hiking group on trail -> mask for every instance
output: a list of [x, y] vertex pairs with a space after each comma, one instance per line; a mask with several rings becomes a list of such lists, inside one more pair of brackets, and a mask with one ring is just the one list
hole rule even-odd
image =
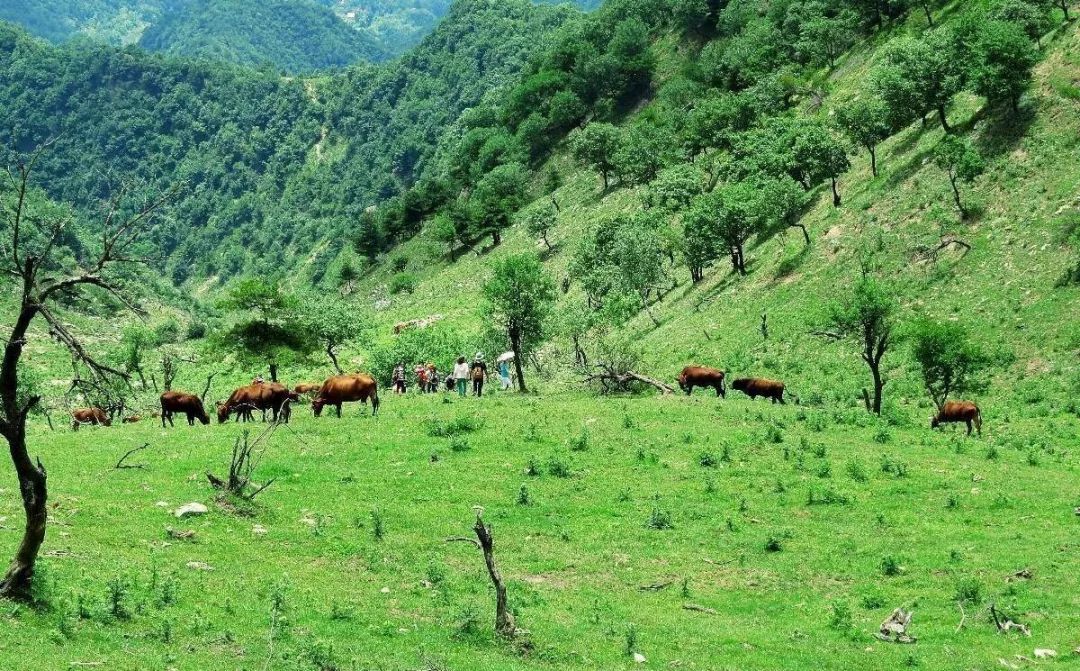
[[[489, 366], [483, 352], [477, 352], [471, 362], [464, 356], [460, 356], [453, 365], [445, 379], [444, 391], [451, 392], [455, 391], [460, 397], [467, 397], [470, 393], [476, 397], [482, 397], [485, 384], [489, 376]], [[421, 393], [439, 393], [441, 377], [437, 367], [432, 361], [425, 364], [417, 364], [413, 370], [416, 388]], [[392, 372], [392, 390], [396, 395], [407, 394], [409, 385], [407, 369], [404, 362], [399, 362]], [[511, 389], [512, 383], [508, 355], [504, 355], [495, 363], [495, 371], [499, 376], [500, 390], [505, 391]]]

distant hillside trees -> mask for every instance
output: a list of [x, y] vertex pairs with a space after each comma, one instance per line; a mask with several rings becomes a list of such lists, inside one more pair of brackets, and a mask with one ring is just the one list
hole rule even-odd
[[597, 122], [589, 125], [573, 134], [570, 139], [570, 148], [575, 159], [599, 173], [605, 192], [610, 188], [610, 179], [616, 168], [616, 155], [619, 150], [621, 138], [620, 130], [613, 124]]
[[973, 49], [972, 61], [969, 66], [969, 75], [973, 90], [986, 98], [992, 104], [1007, 103], [1013, 112], [1019, 111], [1020, 98], [1029, 86], [1037, 59], [1035, 47], [1017, 24], [1001, 21], [989, 21], [983, 28]]
[[874, 177], [878, 177], [877, 146], [891, 135], [888, 107], [880, 100], [875, 98], [859, 99], [838, 108], [836, 116], [837, 125], [851, 142], [866, 149], [871, 159], [871, 170]]
[[534, 254], [518, 254], [494, 262], [491, 278], [484, 284], [483, 291], [486, 302], [483, 315], [484, 320], [492, 319], [500, 326], [507, 337], [515, 357], [514, 363], [516, 370], [519, 391], [526, 393], [527, 389], [523, 366], [525, 357], [533, 353], [544, 340], [548, 320], [555, 298], [555, 286]]

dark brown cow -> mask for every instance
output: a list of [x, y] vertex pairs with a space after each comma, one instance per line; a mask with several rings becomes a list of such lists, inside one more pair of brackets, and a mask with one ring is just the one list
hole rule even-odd
[[[252, 411], [261, 409], [265, 422], [267, 409], [272, 411], [273, 420], [278, 422], [281, 411], [286, 407], [291, 395], [290, 390], [278, 383], [257, 383], [236, 389], [226, 402], [218, 405], [217, 414], [220, 423], [225, 423], [234, 411], [237, 415], [237, 421], [253, 421]], [[288, 421], [287, 413], [283, 420]]]
[[697, 366], [686, 366], [678, 377], [679, 386], [687, 395], [691, 395], [694, 387], [710, 388], [714, 389], [718, 397], [726, 397], [725, 378], [725, 372], [717, 369]]
[[111, 421], [106, 412], [102, 409], [98, 407], [77, 409], [72, 412], [72, 429], [76, 432], [83, 424], [111, 426]]
[[783, 382], [765, 379], [753, 378], [735, 379], [731, 384], [732, 389], [742, 392], [751, 397], [752, 400], [760, 396], [771, 399], [773, 403], [785, 403], [784, 398], [785, 386]]
[[966, 423], [967, 429], [967, 435], [971, 436], [973, 425], [977, 430], [980, 437], [982, 424], [981, 411], [975, 403], [967, 401], [949, 401], [943, 406], [936, 416], [931, 419], [931, 428], [935, 429], [944, 423]]
[[163, 429], [167, 420], [170, 426], [174, 426], [173, 421], [173, 413], [186, 414], [189, 426], [193, 426], [197, 418], [203, 425], [207, 425], [211, 422], [199, 397], [195, 395], [176, 391], [167, 391], [160, 396], [161, 410], [161, 421]]
[[315, 417], [320, 417], [323, 408], [328, 405], [336, 407], [338, 417], [341, 418], [341, 407], [344, 402], [360, 402], [365, 403], [370, 399], [372, 404], [373, 416], [377, 415], [380, 403], [378, 395], [378, 385], [374, 378], [364, 374], [353, 374], [332, 377], [326, 380], [312, 403], [313, 412]]

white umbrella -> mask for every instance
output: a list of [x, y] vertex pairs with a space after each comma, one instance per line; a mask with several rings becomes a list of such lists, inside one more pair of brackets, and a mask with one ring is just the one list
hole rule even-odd
[[513, 351], [508, 351], [497, 358], [497, 363], [501, 363], [505, 361], [511, 361], [515, 359], [515, 355]]

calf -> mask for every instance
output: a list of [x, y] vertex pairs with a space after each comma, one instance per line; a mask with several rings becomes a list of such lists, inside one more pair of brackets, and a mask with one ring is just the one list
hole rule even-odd
[[967, 423], [967, 435], [971, 436], [973, 425], [977, 430], [980, 437], [982, 424], [981, 411], [975, 403], [967, 401], [951, 401], [944, 404], [936, 416], [931, 419], [931, 428], [935, 429], [944, 423]]
[[686, 366], [678, 377], [679, 386], [687, 395], [691, 395], [694, 387], [710, 388], [714, 389], [718, 397], [726, 397], [725, 378], [724, 371], [707, 367], [693, 366]]
[[167, 391], [160, 396], [162, 426], [164, 429], [167, 421], [173, 427], [173, 414], [182, 414], [186, 416], [189, 426], [193, 426], [196, 420], [200, 421], [203, 425], [209, 425], [210, 419], [199, 396], [192, 394], [174, 391]]
[[774, 404], [776, 403], [785, 404], [784, 398], [785, 388], [784, 382], [765, 379], [753, 378], [736, 379], [732, 383], [732, 388], [750, 396], [752, 400], [759, 396], [771, 399]]
[[102, 409], [98, 407], [77, 409], [72, 412], [72, 430], [77, 431], [83, 424], [111, 426], [111, 421], [106, 412]]

